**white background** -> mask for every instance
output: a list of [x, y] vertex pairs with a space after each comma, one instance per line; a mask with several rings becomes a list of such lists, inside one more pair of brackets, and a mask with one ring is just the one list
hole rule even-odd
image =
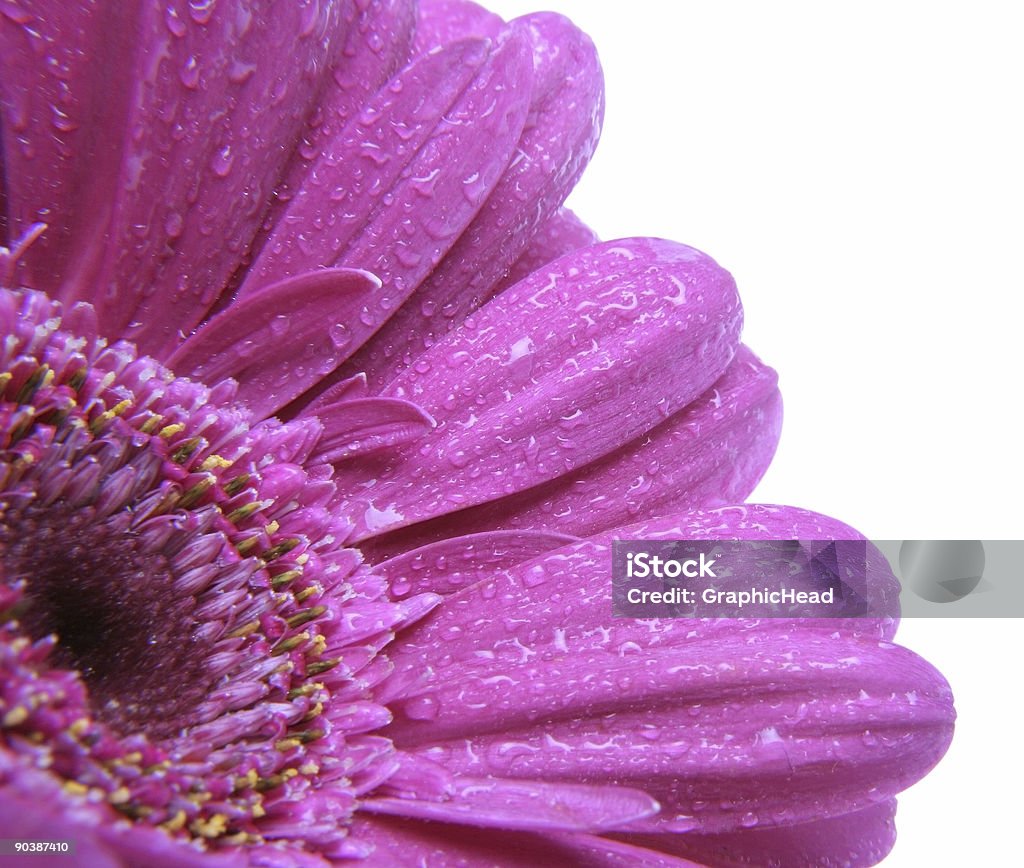
[[[548, 0], [546, 7], [567, 14], [594, 38], [604, 63], [608, 104], [602, 146], [569, 204], [605, 238], [658, 234], [707, 250], [735, 275], [746, 308], [745, 340], [780, 373], [787, 416], [778, 456], [754, 499], [803, 506], [839, 517], [875, 539], [1014, 539], [1024, 537], [1021, 354], [1024, 277], [1024, 136], [1021, 131], [1022, 15], [1014, 3], [824, 2], [689, 2]], [[954, 687], [959, 717], [954, 743], [936, 771], [900, 797], [899, 838], [886, 867], [1013, 864], [1019, 857], [1021, 751], [1020, 620], [915, 619], [904, 622], [897, 639], [939, 666]], [[533, 10], [545, 1], [484, 0], [507, 19]]]

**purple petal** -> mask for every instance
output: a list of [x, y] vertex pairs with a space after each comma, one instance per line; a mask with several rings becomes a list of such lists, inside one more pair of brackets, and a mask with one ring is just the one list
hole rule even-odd
[[123, 823], [123, 815], [116, 814], [104, 803], [92, 804], [64, 794], [55, 779], [36, 769], [23, 767], [6, 748], [0, 750], [0, 829], [6, 837], [28, 840], [69, 840], [75, 843], [74, 857], [60, 856], [50, 859], [38, 854], [20, 859], [9, 860], [9, 864], [52, 865], [86, 865], [92, 868], [113, 868], [129, 864], [142, 864], [156, 868], [231, 868], [248, 864], [240, 854], [202, 852], [173, 838], [162, 830], [139, 824]]
[[414, 818], [520, 830], [598, 830], [618, 826], [650, 816], [658, 810], [657, 803], [643, 792], [620, 786], [567, 784], [461, 776], [454, 779], [444, 794], [418, 797], [415, 791], [405, 791], [394, 797], [384, 796], [364, 799], [359, 806], [362, 811]]
[[603, 78], [596, 52], [589, 38], [562, 16], [545, 13], [514, 20], [511, 26], [531, 41], [534, 55], [535, 83], [529, 114], [514, 157], [484, 206], [444, 259], [416, 291], [409, 303], [399, 310], [361, 353], [347, 363], [346, 371], [366, 370], [372, 384], [385, 385], [425, 350], [489, 297], [491, 290], [521, 254], [535, 232], [560, 205], [580, 177], [597, 144], [603, 113]]
[[[0, 248], [9, 248], [11, 244], [8, 232], [8, 217], [7, 188], [4, 151], [4, 139], [3, 128], [5, 120], [2, 112], [0, 112]], [[0, 281], [4, 281], [5, 285], [15, 285], [14, 275], [5, 275], [2, 264], [0, 260]]]
[[415, 54], [422, 54], [438, 46], [442, 46], [469, 37], [481, 37], [496, 39], [504, 27], [504, 22], [499, 16], [468, 0], [419, 0], [414, 47]]
[[[370, 0], [362, 3], [347, 3], [344, 8], [348, 25], [345, 46], [326, 81], [312, 120], [308, 125], [285, 173], [284, 179], [275, 192], [275, 202], [265, 223], [272, 228], [297, 190], [301, 189], [317, 158], [342, 132], [345, 127], [373, 94], [399, 70], [409, 55], [416, 26], [416, 0]], [[262, 239], [255, 248], [262, 246]]]
[[388, 580], [392, 596], [402, 596], [428, 591], [440, 594], [450, 594], [501, 571], [575, 541], [571, 536], [541, 531], [515, 531], [484, 533], [445, 539], [423, 547], [407, 551], [391, 559], [375, 565], [372, 572]]
[[[25, 148], [7, 148], [19, 163], [7, 165], [18, 185], [9, 191], [18, 226], [38, 220], [54, 224], [54, 241], [28, 250], [26, 262], [41, 288], [57, 289], [64, 298], [88, 298], [95, 303], [106, 334], [126, 334], [145, 352], [159, 355], [172, 349], [199, 322], [241, 260], [319, 90], [320, 70], [330, 65], [345, 42], [339, 4], [288, 3], [272, 16], [254, 15], [246, 2], [234, 0], [203, 9], [182, 3], [131, 6], [106, 2], [98, 11], [79, 4], [48, 5], [26, 25], [7, 27], [6, 61], [18, 72], [10, 78], [13, 113], [31, 140]], [[51, 49], [58, 51], [58, 64], [48, 63]], [[31, 166], [25, 150], [39, 150]]]
[[625, 840], [638, 846], [697, 860], [723, 868], [742, 868], [764, 865], [805, 866], [840, 865], [856, 868], [875, 865], [887, 855], [895, 842], [896, 834], [894, 819], [896, 800], [889, 800], [859, 811], [804, 824], [748, 829], [715, 835], [684, 834], [636, 835], [626, 836]]
[[739, 502], [748, 496], [768, 466], [777, 446], [781, 424], [781, 397], [776, 387], [777, 374], [762, 363], [749, 349], [742, 345], [726, 372], [703, 395], [657, 427], [609, 455], [573, 472], [522, 492], [369, 540], [364, 552], [375, 560], [443, 538], [502, 528], [542, 527], [577, 536], [588, 536], [618, 525], [685, 509]]
[[304, 410], [310, 415], [314, 415], [321, 409], [327, 408], [336, 403], [368, 397], [369, 393], [367, 380], [364, 374], [358, 374], [347, 379], [337, 382], [324, 392], [310, 405]]
[[358, 815], [352, 827], [352, 838], [374, 845], [370, 860], [371, 865], [392, 865], [413, 864], [427, 868], [448, 868], [454, 864], [464, 868], [553, 868], [699, 868], [696, 863], [622, 842], [583, 833], [572, 833], [513, 831], [370, 815]]
[[311, 457], [319, 462], [334, 463], [387, 448], [416, 441], [434, 426], [432, 418], [416, 405], [408, 401], [388, 398], [364, 398], [343, 401], [321, 408], [316, 415], [325, 428], [324, 433]]
[[[610, 618], [610, 546], [613, 538], [816, 538], [857, 536], [839, 522], [791, 508], [749, 506], [695, 512], [619, 530], [551, 553], [451, 595], [434, 616], [409, 633], [391, 656], [396, 671], [377, 698], [395, 710], [396, 720], [387, 731], [398, 746], [441, 763], [453, 773], [578, 782], [614, 781], [650, 792], [665, 808], [658, 818], [631, 825], [631, 830], [716, 832], [805, 821], [852, 812], [888, 798], [920, 778], [944, 753], [952, 732], [953, 711], [948, 687], [940, 674], [913, 653], [878, 638], [891, 634], [891, 623], [878, 620], [643, 620]], [[898, 584], [879, 554], [868, 576], [880, 596], [898, 593]]]
[[[699, 395], [721, 374], [735, 351], [742, 316], [732, 277], [703, 253], [660, 239], [627, 239], [590, 247], [561, 259], [496, 298], [432, 348], [388, 388], [387, 395], [413, 399], [439, 421], [439, 426], [414, 448], [342, 481], [355, 492], [346, 510], [357, 520], [357, 539], [519, 491], [574, 470], [646, 432]], [[369, 475], [375, 484], [361, 492]]]
[[239, 301], [208, 321], [181, 345], [168, 361], [176, 372], [212, 384], [229, 377], [239, 381], [238, 400], [262, 417], [272, 414], [335, 368], [352, 339], [347, 324], [381, 285], [370, 273], [349, 269], [324, 269], [285, 279]]
[[5, 177], [10, 239], [19, 237], [35, 222], [49, 225], [24, 259], [22, 282], [57, 296], [63, 284], [74, 281], [74, 271], [97, 266], [102, 252], [102, 229], [110, 219], [114, 189], [121, 166], [121, 149], [115, 135], [122, 129], [132, 86], [132, 75], [94, 75], [100, 57], [114, 68], [132, 69], [136, 47], [127, 35], [132, 30], [138, 13], [107, 4], [95, 9], [79, 3], [20, 3], [16, 14], [0, 13], [0, 85]]
[[599, 237], [591, 228], [587, 226], [570, 210], [563, 207], [557, 211], [538, 229], [523, 252], [511, 267], [508, 274], [496, 287], [497, 292], [503, 291], [554, 260], [572, 251], [597, 243]]
[[512, 33], [490, 53], [484, 41], [464, 41], [417, 59], [384, 88], [319, 158], [248, 273], [240, 294], [312, 266], [336, 264], [367, 269], [383, 280], [382, 293], [349, 324], [353, 334], [351, 353], [376, 331], [452, 245], [498, 180], [525, 120], [527, 104], [521, 95], [533, 75], [525, 39]]

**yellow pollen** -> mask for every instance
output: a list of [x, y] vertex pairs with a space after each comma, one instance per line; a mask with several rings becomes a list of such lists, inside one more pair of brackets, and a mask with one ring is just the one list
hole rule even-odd
[[294, 628], [302, 625], [314, 620], [325, 612], [328, 607], [320, 605], [301, 611], [290, 617], [286, 620], [288, 626]]
[[318, 634], [314, 639], [311, 647], [307, 652], [307, 656], [319, 657], [326, 649], [327, 642], [325, 636]]
[[304, 715], [301, 722], [307, 722], [314, 719], [322, 714], [324, 706], [322, 702], [318, 701], [312, 709]]
[[303, 574], [303, 570], [299, 569], [291, 569], [271, 578], [271, 585], [276, 589], [288, 583]]
[[208, 471], [216, 469], [224, 469], [232, 466], [233, 462], [218, 455], [211, 455], [204, 460], [200, 467], [201, 471]]
[[181, 508], [186, 508], [194, 505], [215, 483], [217, 479], [211, 475], [204, 478], [191, 488], [182, 494], [176, 505]]
[[227, 516], [228, 520], [235, 524], [249, 517], [258, 511], [272, 505], [273, 500], [265, 500], [261, 501], [257, 500], [244, 505], [233, 511]]
[[259, 535], [255, 535], [241, 540], [235, 543], [235, 548], [238, 553], [244, 557], [248, 556], [250, 552], [254, 549], [259, 541]]
[[237, 628], [233, 631], [227, 634], [227, 638], [240, 638], [249, 635], [257, 630], [259, 626], [258, 620], [253, 620]]
[[89, 424], [90, 431], [95, 434], [99, 432], [114, 419], [123, 414], [131, 405], [131, 400], [125, 399], [120, 402], [113, 407], [105, 411]]
[[184, 810], [179, 809], [177, 813], [171, 819], [166, 821], [160, 825], [165, 829], [169, 831], [178, 831], [183, 828], [184, 828], [187, 818], [186, 814]]
[[111, 792], [108, 798], [111, 803], [115, 805], [123, 804], [129, 801], [131, 794], [130, 790], [126, 787], [122, 786]]
[[301, 603], [312, 596], [322, 593], [322, 587], [317, 584], [313, 584], [295, 594], [295, 598], [296, 602]]
[[155, 413], [150, 413], [147, 419], [139, 427], [140, 432], [146, 434], [151, 434], [162, 421], [163, 417]]
[[255, 787], [258, 782], [259, 777], [254, 769], [250, 769], [245, 775], [236, 777], [235, 782], [235, 789], [238, 790]]
[[242, 491], [249, 481], [252, 476], [248, 473], [244, 473], [228, 482], [224, 487], [225, 493], [232, 497]]
[[163, 438], [168, 439], [183, 431], [185, 427], [184, 424], [177, 423], [165, 426], [159, 433], [159, 436]]
[[13, 708], [5, 714], [2, 722], [4, 726], [14, 727], [19, 725], [27, 720], [29, 716], [29, 710], [20, 705]]
[[78, 796], [86, 796], [89, 788], [77, 781], [69, 780], [63, 783], [63, 789], [70, 794]]
[[195, 821], [190, 825], [190, 829], [195, 833], [205, 838], [214, 838], [223, 834], [226, 830], [228, 821], [226, 816], [222, 814], [216, 814], [207, 819], [200, 819]]
[[178, 464], [184, 464], [200, 447], [203, 439], [197, 436], [188, 439], [181, 443], [170, 456], [171, 460]]

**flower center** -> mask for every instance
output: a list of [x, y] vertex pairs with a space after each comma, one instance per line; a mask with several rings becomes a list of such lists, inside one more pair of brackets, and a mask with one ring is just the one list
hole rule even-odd
[[27, 635], [38, 640], [52, 634], [58, 641], [49, 659], [56, 667], [78, 671], [89, 688], [96, 717], [122, 733], [141, 730], [155, 737], [172, 734], [188, 722], [188, 716], [210, 687], [200, 665], [209, 649], [200, 647], [194, 628], [195, 598], [174, 593], [174, 577], [166, 556], [144, 549], [139, 539], [96, 519], [94, 510], [32, 505], [7, 509], [0, 524], [0, 549], [9, 581], [25, 581], [25, 591], [15, 613]]

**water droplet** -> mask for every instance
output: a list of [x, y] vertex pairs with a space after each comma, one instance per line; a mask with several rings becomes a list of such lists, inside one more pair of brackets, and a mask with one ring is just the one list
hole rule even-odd
[[467, 201], [473, 205], [478, 204], [486, 195], [488, 191], [487, 186], [482, 179], [479, 172], [475, 172], [463, 180], [463, 193]]
[[745, 828], [752, 828], [758, 824], [759, 820], [757, 815], [753, 812], [746, 812], [740, 819], [740, 825]]
[[435, 696], [425, 695], [411, 699], [405, 703], [403, 710], [407, 717], [414, 720], [436, 720], [440, 709], [440, 704]]
[[184, 220], [181, 214], [177, 211], [173, 211], [165, 217], [164, 228], [168, 237], [172, 239], [176, 239], [182, 234], [184, 227]]
[[186, 24], [177, 16], [177, 10], [168, 7], [165, 18], [165, 24], [172, 35], [178, 38], [184, 36], [187, 31]]
[[275, 316], [269, 325], [272, 335], [279, 338], [287, 334], [290, 327], [288, 315], [280, 314]]
[[233, 163], [234, 157], [231, 151], [231, 146], [227, 145], [219, 151], [215, 156], [212, 163], [212, 169], [218, 177], [226, 177], [229, 173]]
[[415, 268], [422, 260], [422, 255], [411, 247], [400, 244], [395, 248], [395, 256], [401, 265], [407, 268]]
[[329, 338], [331, 342], [336, 349], [341, 350], [348, 346], [352, 339], [351, 333], [347, 326], [341, 323], [334, 323], [329, 327], [328, 332]]
[[15, 0], [5, 0], [5, 2], [0, 2], [0, 12], [15, 24], [25, 24], [32, 20], [31, 14], [20, 6]]
[[78, 124], [71, 119], [65, 112], [55, 105], [51, 105], [52, 115], [52, 123], [55, 129], [62, 132], [69, 132], [77, 129]]
[[213, 10], [216, 4], [216, 0], [189, 0], [189, 10], [192, 20], [201, 25], [206, 25], [210, 20], [212, 16]]
[[199, 71], [198, 62], [195, 56], [190, 56], [186, 62], [179, 75], [183, 85], [190, 89], [196, 89], [199, 82]]
[[535, 587], [540, 585], [547, 581], [548, 577], [543, 564], [536, 564], [529, 569], [523, 576], [523, 584], [527, 587]]
[[248, 80], [256, 72], [256, 65], [251, 63], [244, 63], [237, 58], [233, 60], [228, 72], [228, 77], [230, 81], [236, 84], [241, 84]]

